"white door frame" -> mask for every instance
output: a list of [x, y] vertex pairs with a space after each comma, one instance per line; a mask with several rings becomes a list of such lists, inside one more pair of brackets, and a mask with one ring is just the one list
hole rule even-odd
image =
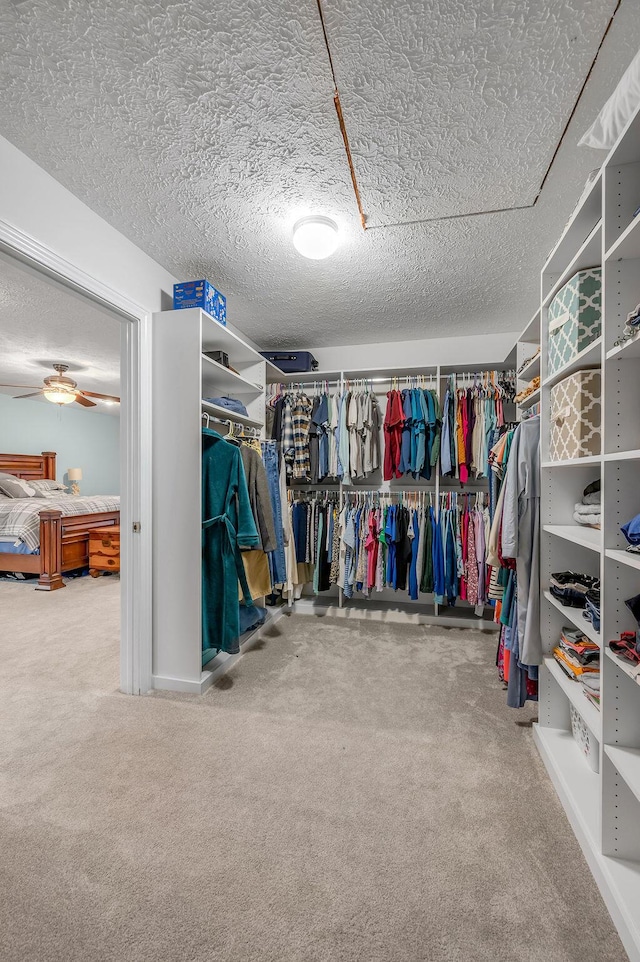
[[[121, 613], [120, 688], [126, 694], [142, 694], [152, 689], [152, 560], [151, 419], [152, 406], [151, 387], [151, 312], [87, 273], [25, 233], [0, 220], [0, 249], [66, 286], [92, 299], [121, 317], [121, 396], [123, 401], [120, 424], [121, 480], [122, 509], [121, 514]], [[141, 528], [134, 534], [134, 522], [138, 522]]]

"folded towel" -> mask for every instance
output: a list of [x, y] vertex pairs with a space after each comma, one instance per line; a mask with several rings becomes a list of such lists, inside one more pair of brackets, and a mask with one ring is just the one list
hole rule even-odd
[[580, 525], [599, 528], [601, 524], [601, 512], [596, 513], [586, 514], [575, 511], [573, 515], [573, 521]]

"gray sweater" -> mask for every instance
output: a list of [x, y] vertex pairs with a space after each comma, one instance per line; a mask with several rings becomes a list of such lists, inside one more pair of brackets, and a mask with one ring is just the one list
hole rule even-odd
[[240, 448], [248, 489], [250, 504], [260, 538], [262, 551], [268, 552], [276, 549], [277, 543], [272, 505], [265, 468], [260, 455], [253, 449], [243, 444]]

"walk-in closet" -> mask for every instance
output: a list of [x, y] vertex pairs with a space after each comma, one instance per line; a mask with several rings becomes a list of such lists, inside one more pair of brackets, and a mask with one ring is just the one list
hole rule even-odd
[[0, 288], [0, 786], [0, 923], [3, 962], [640, 962], [640, 0], [472, 0], [458, 5], [434, 0], [308, 0], [147, 3], [24, 0], [0, 6], [0, 262], [13, 266]]

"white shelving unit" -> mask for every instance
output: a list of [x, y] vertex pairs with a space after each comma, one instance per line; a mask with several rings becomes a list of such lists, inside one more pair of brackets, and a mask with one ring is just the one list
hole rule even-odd
[[[415, 602], [404, 592], [385, 589], [370, 599], [356, 597], [345, 599], [341, 590], [335, 587], [317, 597], [306, 594], [294, 604], [299, 613], [329, 612], [340, 617], [357, 616], [390, 621], [420, 619], [420, 623], [432, 623], [460, 627], [480, 627], [484, 630], [498, 630], [492, 618], [493, 609], [487, 604], [484, 618], [475, 615], [473, 607], [458, 599], [455, 606], [437, 605], [432, 594], [421, 594]], [[384, 455], [384, 434], [382, 427], [387, 401], [386, 394], [397, 379], [401, 390], [406, 385], [405, 378], [423, 377], [425, 386], [437, 389], [442, 403], [446, 381], [450, 374], [474, 374], [470, 365], [423, 365], [359, 368], [278, 375], [273, 382], [288, 385], [300, 385], [311, 393], [322, 388], [323, 382], [328, 382], [331, 393], [357, 381], [370, 384], [377, 396], [381, 413], [380, 457]], [[435, 506], [441, 492], [453, 490], [469, 494], [488, 490], [488, 479], [473, 479], [462, 487], [458, 480], [440, 477], [439, 464], [433, 467], [430, 480], [407, 477], [384, 482], [381, 468], [368, 477], [350, 484], [332, 481], [312, 485], [293, 482], [292, 489], [310, 493], [316, 490], [329, 490], [338, 494], [364, 492], [395, 493], [430, 492]], [[507, 369], [504, 359], [493, 363], [483, 362], [480, 369], [499, 372]], [[505, 416], [510, 419], [508, 404]]]
[[[518, 370], [516, 386], [517, 394], [527, 387], [534, 377], [540, 377], [541, 371], [540, 338], [540, 312], [539, 308], [529, 322], [519, 339], [516, 346], [516, 366]], [[519, 417], [540, 401], [540, 387], [516, 406]], [[522, 366], [525, 361], [530, 361], [523, 368]]]
[[[640, 557], [626, 552], [620, 526], [640, 511], [640, 420], [635, 416], [640, 404], [640, 337], [616, 347], [627, 315], [640, 301], [640, 218], [632, 219], [640, 201], [640, 113], [639, 109], [574, 213], [542, 270], [538, 337], [541, 344], [541, 576], [542, 580], [541, 627], [545, 661], [540, 668], [539, 721], [533, 736], [632, 962], [640, 961], [640, 669], [612, 654], [607, 643], [637, 626], [624, 601], [640, 592]], [[555, 383], [575, 370], [595, 367], [602, 369], [602, 452], [597, 456], [553, 463], [549, 458], [550, 390]], [[556, 291], [580, 268], [603, 265], [603, 335], [561, 371], [547, 374], [548, 307]], [[565, 675], [550, 655], [563, 624], [574, 624], [601, 647], [601, 711], [584, 697], [580, 686]], [[566, 569], [601, 577], [601, 632], [583, 620], [582, 611], [563, 607], [549, 592], [550, 573]], [[581, 527], [572, 522], [572, 510], [586, 484], [600, 477], [602, 488], [602, 525], [600, 530]], [[590, 769], [571, 733], [569, 706], [573, 704], [599, 743], [599, 775]], [[528, 325], [527, 341], [535, 336]]]
[[[202, 669], [201, 530], [202, 526], [201, 471], [203, 412], [215, 419], [210, 426], [224, 434], [227, 430], [222, 421], [262, 429], [264, 422], [267, 377], [271, 380], [277, 371], [249, 343], [199, 309], [161, 312], [153, 316], [153, 393], [154, 399], [153, 444], [154, 555], [153, 568], [153, 680], [154, 688], [201, 693], [240, 656], [221, 653]], [[203, 397], [221, 397], [227, 394], [244, 402], [248, 415], [236, 414], [221, 406], [203, 401]], [[203, 351], [225, 351], [235, 372], [208, 358]], [[252, 645], [264, 627], [241, 639], [241, 651]], [[282, 611], [269, 612], [266, 624], [272, 623]]]

